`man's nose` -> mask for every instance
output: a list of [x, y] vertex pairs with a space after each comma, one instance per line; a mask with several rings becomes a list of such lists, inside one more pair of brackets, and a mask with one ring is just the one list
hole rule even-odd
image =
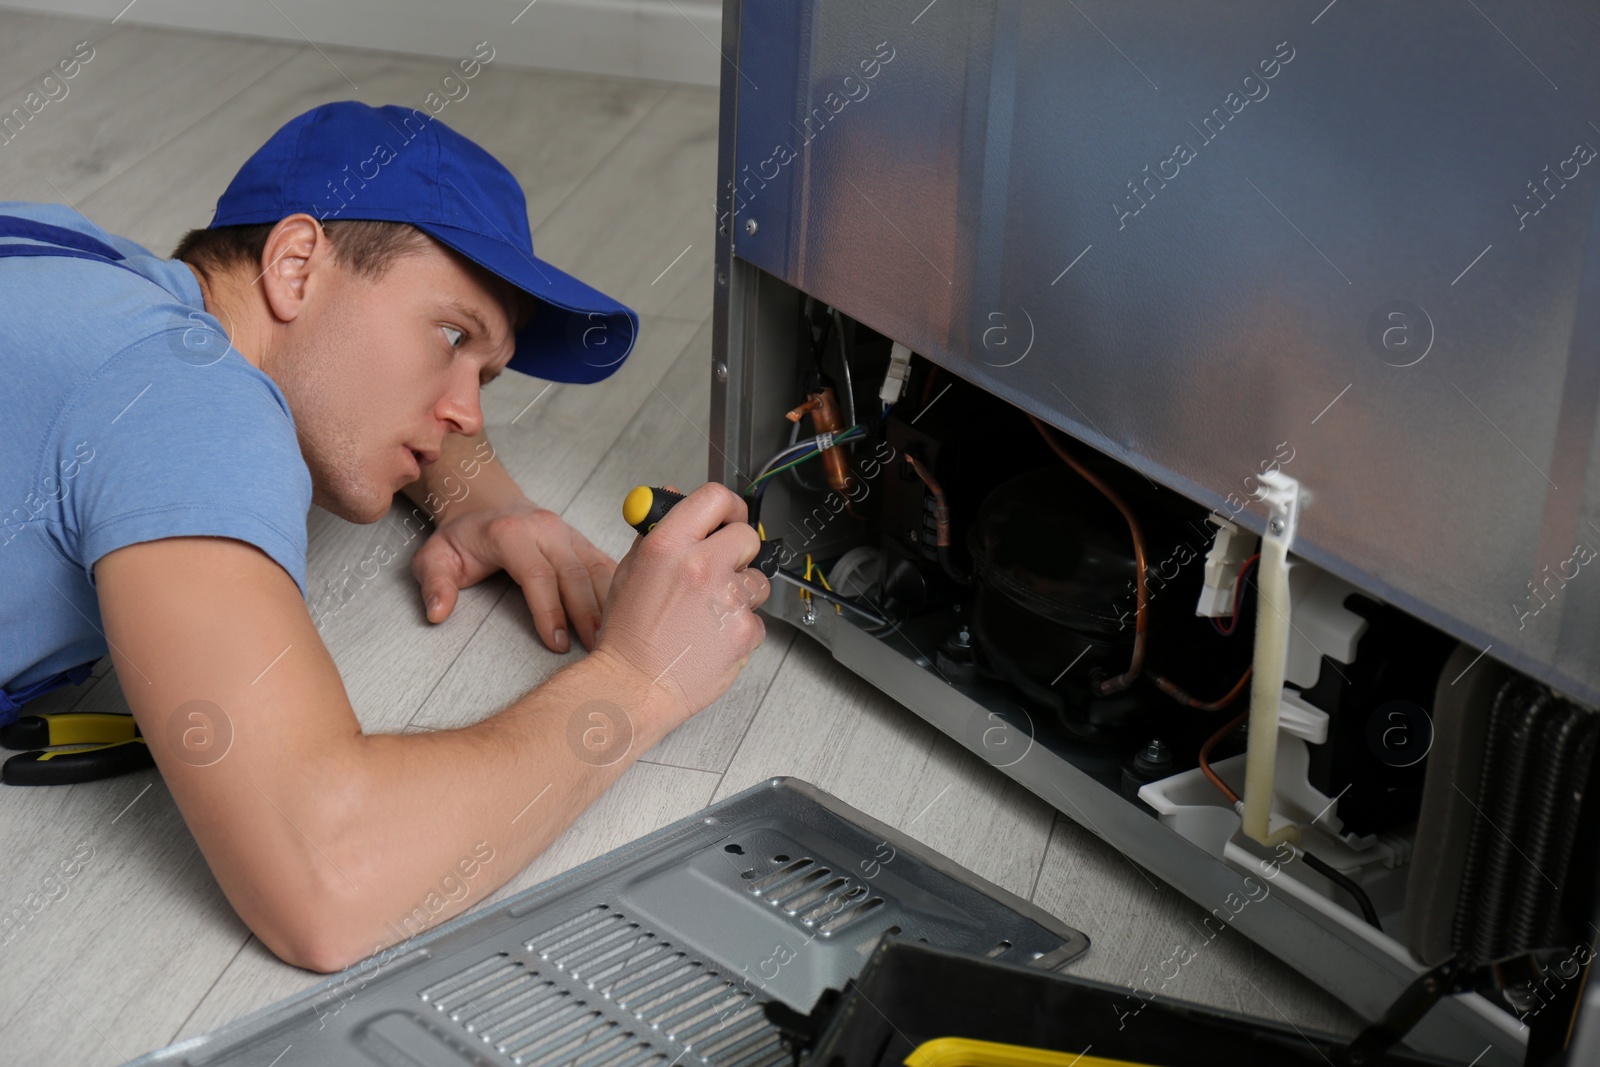
[[436, 415], [440, 420], [452, 425], [453, 431], [468, 436], [476, 435], [482, 431], [484, 422], [480, 398], [480, 392], [476, 372], [472, 371], [470, 376], [459, 375], [436, 407]]

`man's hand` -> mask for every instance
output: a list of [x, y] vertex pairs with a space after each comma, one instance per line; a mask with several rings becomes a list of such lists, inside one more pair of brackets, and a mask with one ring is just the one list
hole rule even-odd
[[436, 531], [413, 556], [412, 571], [420, 586], [428, 620], [442, 623], [452, 613], [460, 590], [503, 569], [521, 585], [542, 641], [556, 653], [568, 652], [573, 630], [586, 647], [594, 646], [616, 562], [553, 513], [530, 502], [500, 461], [484, 435], [445, 437], [438, 460], [423, 468], [422, 477], [403, 491], [437, 523]]
[[568, 633], [574, 630], [586, 648], [593, 648], [617, 563], [556, 514], [524, 499], [493, 510], [468, 511], [445, 519], [412, 558], [412, 573], [420, 584], [429, 622], [440, 623], [452, 613], [459, 591], [503, 569], [520, 585], [542, 640], [551, 649], [562, 654], [570, 648]]
[[610, 659], [631, 667], [650, 687], [662, 686], [678, 698], [676, 724], [707, 706], [726, 691], [764, 638], [765, 626], [754, 612], [770, 595], [770, 583], [760, 571], [749, 566], [761, 548], [760, 538], [747, 521], [747, 502], [725, 486], [708, 482], [678, 502], [647, 536], [637, 538], [616, 572], [614, 609], [608, 611], [591, 658]]

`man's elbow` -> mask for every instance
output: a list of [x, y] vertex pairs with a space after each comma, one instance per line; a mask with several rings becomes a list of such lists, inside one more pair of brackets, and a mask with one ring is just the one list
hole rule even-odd
[[305, 916], [274, 929], [260, 928], [252, 930], [261, 942], [278, 958], [291, 965], [315, 972], [329, 974], [344, 970], [364, 959], [380, 946], [366, 945], [353, 939], [346, 928], [340, 929], [333, 924], [313, 922]]
[[[322, 865], [313, 864], [300, 879], [280, 879], [270, 887], [271, 899], [257, 899], [263, 908], [246, 920], [263, 944], [284, 962], [303, 969], [326, 974], [344, 970], [382, 948], [382, 931], [371, 918], [382, 910], [377, 897], [370, 893], [359, 893], [346, 881], [324, 878]], [[342, 869], [356, 870], [350, 863], [341, 863]]]

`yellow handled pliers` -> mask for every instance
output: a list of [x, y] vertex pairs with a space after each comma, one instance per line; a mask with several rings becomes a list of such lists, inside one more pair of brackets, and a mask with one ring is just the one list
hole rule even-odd
[[27, 715], [0, 729], [0, 746], [23, 752], [6, 760], [0, 771], [0, 781], [13, 785], [50, 785], [79, 783], [117, 776], [154, 766], [154, 761], [132, 714], [70, 713]]

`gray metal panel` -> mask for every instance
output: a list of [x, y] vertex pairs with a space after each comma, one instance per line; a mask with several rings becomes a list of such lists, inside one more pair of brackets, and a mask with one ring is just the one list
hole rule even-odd
[[720, 177], [728, 240], [740, 256], [1195, 499], [1263, 527], [1252, 478], [1286, 441], [1307, 496], [1296, 552], [1584, 701], [1600, 703], [1600, 581], [1573, 551], [1579, 541], [1600, 548], [1595, 418], [1600, 366], [1600, 164], [1573, 146], [1600, 146], [1600, 9], [1589, 3], [1339, 3], [956, 3], [873, 5], [817, 0], [808, 5], [729, 6], [738, 37], [738, 142]]
[[314, 987], [226, 1026], [141, 1057], [130, 1066], [228, 1067], [271, 1063], [276, 1067], [425, 1063], [432, 1067], [505, 1065], [777, 1067], [791, 1059], [759, 1005], [775, 1001], [808, 1013], [826, 988], [842, 988], [886, 930], [1028, 966], [1056, 968], [1085, 951], [1088, 938], [1047, 913], [799, 779], [775, 777], [489, 908], [466, 915], [380, 953]]

